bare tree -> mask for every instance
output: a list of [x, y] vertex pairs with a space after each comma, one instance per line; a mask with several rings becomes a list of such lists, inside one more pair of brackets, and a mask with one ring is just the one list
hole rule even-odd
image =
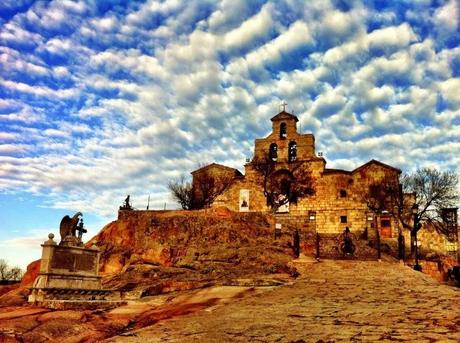
[[0, 280], [7, 280], [8, 273], [9, 267], [5, 259], [0, 259]]
[[[452, 171], [447, 171], [441, 172], [435, 169], [425, 168], [418, 170], [413, 174], [405, 174], [401, 179], [402, 188], [404, 192], [413, 194], [412, 203], [418, 207], [418, 211], [415, 215], [416, 222], [421, 223], [425, 222], [436, 223], [435, 227], [443, 234], [445, 234], [443, 226], [438, 223], [442, 223], [441, 216], [442, 209], [448, 207], [455, 207], [460, 198], [458, 187], [459, 180], [458, 174]], [[401, 214], [410, 207], [410, 201], [407, 197], [400, 202]], [[410, 228], [410, 223], [407, 219], [408, 215], [399, 217], [405, 228]]]
[[397, 177], [386, 176], [382, 179], [370, 184], [367, 191], [363, 196], [363, 200], [366, 204], [368, 209], [375, 214], [389, 213], [390, 214], [397, 218], [403, 217], [403, 214], [408, 213], [404, 209], [402, 189], [400, 185]]
[[8, 264], [4, 259], [0, 259], [0, 281], [18, 281], [22, 278], [23, 274], [23, 270], [19, 267], [18, 266], [10, 268]]
[[296, 202], [297, 198], [302, 197], [311, 196], [316, 193], [315, 188], [315, 181], [312, 176], [311, 171], [305, 163], [298, 163], [292, 170], [293, 175], [295, 180], [291, 188], [292, 195], [290, 200]]
[[22, 269], [20, 267], [16, 266], [10, 269], [9, 276], [9, 280], [12, 280], [17, 281], [21, 280], [24, 273]]
[[197, 188], [193, 191], [192, 207], [196, 209], [206, 208], [210, 206], [216, 197], [222, 193], [233, 181], [233, 177], [226, 175], [218, 176], [216, 177], [206, 172], [195, 176], [194, 183]]
[[176, 201], [181, 205], [182, 209], [188, 210], [193, 208], [193, 199], [192, 184], [186, 180], [184, 176], [181, 176], [179, 179], [173, 180], [168, 183], [168, 188], [171, 192], [174, 199]]
[[[424, 168], [418, 170], [412, 174], [405, 174], [399, 179], [400, 185], [397, 183], [396, 179], [387, 177], [380, 181], [370, 185], [368, 191], [364, 196], [364, 200], [370, 210], [376, 213], [381, 213], [385, 211], [397, 217], [400, 221], [404, 228], [413, 230], [414, 218], [417, 223], [430, 222], [442, 233], [446, 234], [443, 230], [441, 218], [441, 208], [454, 207], [459, 199], [458, 184], [458, 176], [455, 172], [449, 171], [441, 172], [435, 169]], [[411, 211], [414, 204], [418, 209], [415, 218]]]

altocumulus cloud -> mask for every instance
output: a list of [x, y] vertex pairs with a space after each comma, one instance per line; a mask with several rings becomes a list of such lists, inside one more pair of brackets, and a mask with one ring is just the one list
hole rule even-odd
[[199, 164], [215, 161], [241, 169], [246, 157], [250, 157], [253, 139], [267, 134], [270, 128], [269, 118], [277, 112], [280, 101], [284, 99], [299, 118], [302, 131], [315, 133], [318, 150], [324, 152], [331, 167], [353, 168], [373, 157], [408, 171], [425, 166], [456, 170], [459, 164], [460, 118], [460, 61], [459, 6], [457, 1], [422, 2], [334, 1], [139, 1], [120, 4], [116, 2], [59, 1], [6, 1], [1, 4], [0, 53], [0, 186], [2, 192], [25, 192], [46, 197], [48, 206], [111, 216], [126, 194], [132, 194], [136, 207], [144, 207], [147, 197], [151, 193], [151, 207], [173, 206], [166, 187], [168, 180], [189, 172]]

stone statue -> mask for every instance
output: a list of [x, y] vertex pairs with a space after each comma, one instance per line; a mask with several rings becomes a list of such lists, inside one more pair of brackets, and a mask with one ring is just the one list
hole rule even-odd
[[356, 248], [352, 240], [352, 236], [350, 231], [348, 227], [346, 227], [344, 231], [341, 236], [342, 236], [342, 241], [340, 245], [340, 249], [344, 255], [354, 255]]
[[125, 200], [123, 204], [119, 209], [122, 210], [132, 210], [133, 208], [130, 203], [130, 195], [128, 195]]
[[87, 231], [84, 227], [84, 225], [83, 218], [81, 218], [79, 223], [75, 228], [75, 232], [72, 234], [75, 236], [77, 236], [76, 231], [78, 231], [78, 240], [80, 244], [82, 241], [82, 237], [83, 233], [87, 233]]
[[80, 221], [80, 216], [82, 216], [82, 212], [78, 212], [71, 218], [67, 215], [62, 218], [60, 225], [60, 229], [61, 241], [64, 241], [66, 237], [70, 236], [75, 237], [76, 237], [76, 233], [79, 221]]

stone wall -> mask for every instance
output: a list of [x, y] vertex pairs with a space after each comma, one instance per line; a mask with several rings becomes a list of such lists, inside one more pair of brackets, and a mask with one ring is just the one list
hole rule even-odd
[[242, 175], [238, 170], [218, 164], [213, 163], [211, 164], [196, 170], [191, 173], [193, 177], [192, 184], [194, 208], [202, 208], [207, 199], [211, 194], [213, 196], [220, 193], [229, 186], [232, 181], [242, 176]]
[[[367, 227], [370, 236], [374, 235], [376, 226], [381, 231], [385, 230], [384, 235], [388, 237], [396, 237], [398, 232], [396, 220], [389, 215], [382, 214], [378, 215], [371, 214], [365, 203], [364, 198], [370, 184], [378, 182], [386, 178], [393, 178], [397, 180], [399, 174], [398, 170], [373, 161], [351, 172], [339, 170], [332, 170], [324, 169], [323, 159], [313, 159], [305, 164], [310, 170], [314, 181], [315, 195], [297, 199], [297, 203], [290, 203], [288, 216], [292, 216], [301, 227], [309, 225], [307, 218], [311, 212], [316, 212], [315, 223], [310, 224], [316, 226], [316, 230], [321, 233], [340, 233], [348, 226], [352, 232], [362, 233]], [[254, 169], [253, 164], [249, 163], [246, 166], [246, 177], [237, 180], [213, 202], [213, 206], [225, 206], [234, 211], [239, 211], [239, 192], [243, 189], [249, 190], [250, 198], [249, 211], [270, 211], [263, 190], [264, 177]], [[383, 228], [382, 224], [387, 219], [391, 225], [387, 228]], [[369, 217], [373, 218], [370, 222]]]
[[455, 255], [453, 251], [448, 252], [448, 242], [445, 236], [437, 232], [434, 228], [429, 225], [423, 225], [422, 229], [417, 233], [417, 238], [420, 244], [422, 250], [432, 251], [434, 252], [452, 255]]
[[249, 182], [244, 179], [236, 179], [225, 191], [214, 200], [212, 207], [217, 207], [224, 206], [235, 212], [239, 212], [240, 190], [249, 190], [249, 205], [248, 210], [251, 212], [265, 212], [269, 211], [266, 198], [263, 193], [263, 188], [258, 184], [251, 182]]

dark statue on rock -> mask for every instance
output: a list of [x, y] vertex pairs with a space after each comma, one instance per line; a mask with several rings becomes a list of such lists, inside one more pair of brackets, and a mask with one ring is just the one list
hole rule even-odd
[[120, 210], [133, 210], [133, 208], [130, 203], [130, 195], [128, 195], [125, 200], [122, 206], [119, 207]]
[[60, 245], [75, 246], [79, 246], [83, 245], [82, 240], [82, 235], [88, 231], [84, 228], [83, 219], [79, 219], [83, 215], [81, 212], [77, 212], [72, 218], [67, 215], [62, 218], [60, 225], [60, 230], [61, 240]]

